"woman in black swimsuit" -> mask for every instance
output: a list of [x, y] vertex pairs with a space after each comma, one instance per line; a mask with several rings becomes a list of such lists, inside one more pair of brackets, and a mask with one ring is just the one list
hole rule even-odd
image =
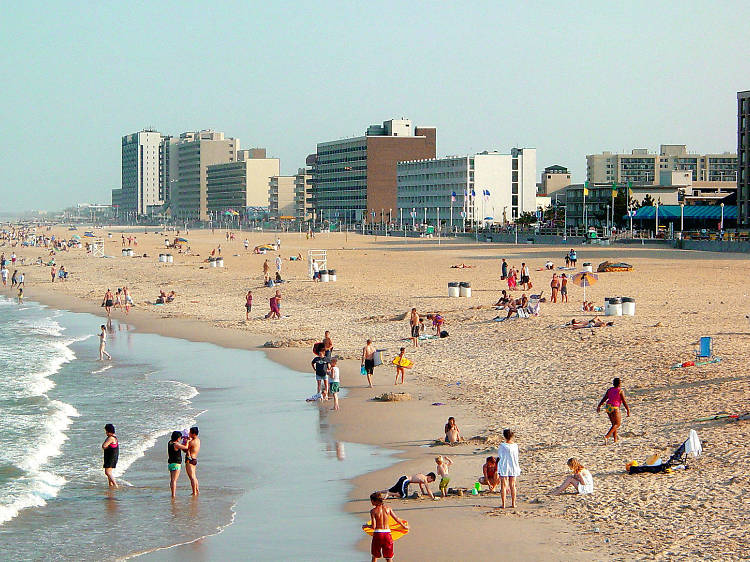
[[119, 456], [119, 442], [115, 432], [115, 428], [112, 423], [107, 423], [104, 428], [107, 436], [102, 445], [103, 453], [103, 466], [105, 474], [108, 479], [109, 487], [117, 487], [117, 484], [112, 474], [112, 470], [116, 467]]

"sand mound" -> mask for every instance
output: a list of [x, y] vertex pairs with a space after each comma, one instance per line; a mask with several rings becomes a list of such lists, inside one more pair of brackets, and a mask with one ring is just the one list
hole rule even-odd
[[389, 392], [376, 397], [372, 400], [386, 402], [405, 401], [412, 400], [411, 394], [402, 392], [396, 393]]

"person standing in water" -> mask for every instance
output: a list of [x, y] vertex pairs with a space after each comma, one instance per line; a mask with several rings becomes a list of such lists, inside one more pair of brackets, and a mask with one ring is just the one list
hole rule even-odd
[[180, 472], [182, 460], [182, 450], [186, 450], [187, 446], [183, 445], [180, 441], [182, 438], [182, 433], [179, 431], [173, 431], [167, 447], [168, 461], [168, 468], [170, 476], [170, 488], [172, 500], [176, 497], [176, 487]]
[[198, 461], [197, 458], [200, 450], [201, 442], [199, 436], [199, 430], [197, 426], [192, 426], [189, 431], [189, 436], [186, 449], [185, 458], [185, 467], [186, 473], [190, 481], [192, 490], [192, 495], [195, 496], [199, 495], [199, 485], [196, 473]]
[[106, 438], [102, 445], [103, 453], [103, 464], [104, 472], [108, 479], [109, 488], [117, 488], [117, 484], [112, 474], [113, 469], [116, 468], [119, 456], [119, 442], [116, 434], [114, 424], [108, 423], [104, 426]]
[[105, 350], [107, 337], [106, 329], [106, 325], [101, 325], [100, 327], [99, 340], [100, 338], [99, 349], [99, 360], [104, 360], [105, 356], [108, 360], [112, 359], [111, 355]]
[[624, 392], [620, 386], [621, 382], [619, 378], [614, 378], [612, 387], [606, 392], [596, 408], [598, 414], [601, 410], [602, 405], [605, 405], [605, 410], [611, 422], [611, 426], [605, 437], [605, 445], [609, 437], [613, 438], [614, 444], [618, 441], [617, 431], [621, 425], [622, 421], [621, 413], [620, 409], [621, 405], [625, 407], [628, 418], [630, 415], [630, 410], [625, 398]]

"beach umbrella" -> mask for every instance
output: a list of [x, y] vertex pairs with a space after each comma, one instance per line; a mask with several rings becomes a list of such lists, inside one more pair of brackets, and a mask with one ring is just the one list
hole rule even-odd
[[72, 237], [72, 239], [79, 240], [81, 239], [79, 235], [75, 234]]
[[487, 221], [494, 221], [494, 217], [490, 216], [486, 217], [484, 217], [484, 220]]
[[177, 242], [186, 243], [189, 241], [187, 239], [182, 237], [178, 237], [177, 239], [176, 237]]
[[578, 286], [583, 287], [584, 291], [583, 299], [586, 300], [586, 287], [590, 286], [594, 284], [598, 281], [598, 275], [587, 271], [583, 271], [575, 274], [571, 279], [571, 282]]
[[84, 233], [84, 237], [87, 237], [94, 238], [95, 236], [93, 232], [88, 232], [88, 231]]

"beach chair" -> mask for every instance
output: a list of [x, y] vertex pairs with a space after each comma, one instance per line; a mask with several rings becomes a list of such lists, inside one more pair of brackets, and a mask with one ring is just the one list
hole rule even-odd
[[540, 295], [532, 295], [527, 306], [525, 311], [528, 316], [538, 316], [540, 312]]
[[699, 347], [696, 351], [696, 359], [709, 359], [713, 357], [712, 342], [712, 337], [701, 337], [699, 341]]
[[700, 457], [702, 453], [702, 444], [695, 430], [691, 429], [689, 433], [689, 437], [677, 448], [666, 464], [667, 467], [680, 464], [687, 465], [688, 456], [692, 454], [694, 458]]

